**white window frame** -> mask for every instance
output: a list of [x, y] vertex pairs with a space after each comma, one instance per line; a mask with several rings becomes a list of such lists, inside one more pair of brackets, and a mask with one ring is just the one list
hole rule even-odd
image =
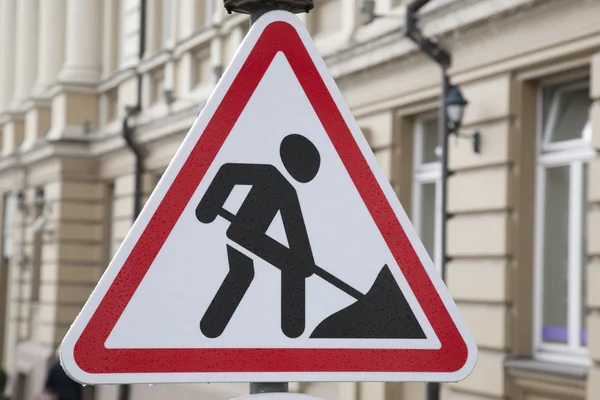
[[[567, 363], [581, 365], [591, 365], [586, 346], [580, 343], [581, 322], [580, 318], [582, 293], [581, 246], [585, 215], [582, 210], [583, 198], [583, 176], [584, 164], [596, 155], [591, 146], [591, 125], [589, 119], [582, 132], [582, 138], [549, 143], [550, 133], [558, 108], [558, 102], [554, 99], [566, 91], [590, 87], [587, 81], [560, 86], [553, 95], [552, 103], [548, 111], [547, 121], [544, 121], [544, 106], [543, 86], [538, 93], [538, 125], [536, 151], [534, 250], [534, 330], [533, 335], [534, 357], [543, 361]], [[567, 294], [568, 298], [567, 311], [567, 344], [549, 343], [543, 342], [543, 329], [544, 245], [545, 185], [546, 171], [549, 167], [570, 166], [569, 173], [569, 245]], [[544, 87], [562, 82], [547, 82]]]
[[413, 164], [412, 195], [412, 214], [413, 226], [420, 237], [422, 231], [421, 210], [421, 185], [435, 183], [435, 201], [434, 234], [434, 253], [431, 258], [440, 274], [441, 272], [442, 257], [441, 246], [441, 185], [442, 176], [441, 161], [423, 163], [422, 160], [424, 137], [424, 125], [426, 121], [439, 118], [438, 112], [430, 112], [417, 116], [414, 121], [413, 140]]
[[4, 200], [3, 205], [2, 236], [2, 252], [1, 256], [10, 259], [14, 253], [14, 222], [17, 210], [16, 194], [9, 192], [4, 194], [3, 199]]

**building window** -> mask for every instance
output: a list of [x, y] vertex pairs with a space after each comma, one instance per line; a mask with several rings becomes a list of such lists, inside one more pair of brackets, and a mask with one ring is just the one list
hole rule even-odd
[[544, 86], [540, 93], [540, 133], [538, 142], [536, 204], [535, 250], [536, 286], [535, 341], [537, 353], [540, 357], [568, 359], [585, 359], [587, 340], [585, 301], [585, 270], [587, 257], [585, 233], [586, 210], [587, 160], [595, 155], [591, 147], [591, 127], [588, 117], [590, 104], [588, 80], [566, 84]]
[[13, 238], [14, 218], [17, 207], [16, 196], [9, 193], [4, 195], [4, 202], [2, 236], [2, 259], [8, 262], [13, 254]]
[[415, 119], [414, 130], [414, 153], [412, 218], [414, 226], [431, 258], [437, 267], [441, 266], [440, 236], [441, 220], [439, 216], [441, 188], [441, 165], [435, 151], [438, 146], [438, 117], [436, 112], [421, 115]]
[[44, 208], [45, 194], [43, 186], [35, 189], [34, 210], [34, 222], [32, 226], [33, 234], [33, 250], [31, 263], [32, 269], [32, 277], [31, 302], [39, 302], [40, 298], [42, 271], [42, 252], [43, 238], [42, 233], [46, 220], [44, 215]]
[[[0, 324], [5, 327], [8, 310], [8, 305], [9, 299], [8, 295], [9, 275], [8, 271], [10, 263], [10, 259], [13, 253], [13, 232], [14, 216], [17, 209], [16, 197], [13, 194], [7, 193], [3, 195], [2, 226], [2, 242], [0, 262]], [[0, 329], [0, 356], [4, 356], [5, 352], [5, 339], [6, 329]]]

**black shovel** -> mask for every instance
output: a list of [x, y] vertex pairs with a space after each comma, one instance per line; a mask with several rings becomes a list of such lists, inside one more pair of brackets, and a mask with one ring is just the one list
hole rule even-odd
[[[314, 265], [314, 274], [356, 299], [354, 303], [336, 312], [323, 320], [315, 329], [309, 337], [314, 338], [320, 338], [393, 339], [422, 339], [426, 336], [386, 263], [382, 268], [370, 290], [364, 294], [317, 265]], [[231, 222], [236, 216], [223, 209], [219, 212], [220, 216]]]
[[363, 294], [321, 268], [315, 265], [315, 274], [356, 299], [354, 303], [328, 317], [317, 326], [310, 337], [315, 338], [376, 338], [385, 339], [400, 338], [421, 339], [426, 337], [421, 327], [387, 265], [383, 266], [371, 288], [367, 293]]

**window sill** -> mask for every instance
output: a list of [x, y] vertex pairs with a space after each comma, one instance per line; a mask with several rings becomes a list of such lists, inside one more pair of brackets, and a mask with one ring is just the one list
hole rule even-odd
[[583, 380], [587, 378], [589, 367], [545, 361], [528, 358], [507, 358], [504, 363], [505, 367], [509, 369], [518, 370], [541, 373], [559, 376], [569, 378]]

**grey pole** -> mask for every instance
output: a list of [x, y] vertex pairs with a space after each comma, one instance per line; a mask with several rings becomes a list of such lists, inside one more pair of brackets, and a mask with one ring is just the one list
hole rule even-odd
[[443, 280], [446, 281], [447, 273], [447, 263], [449, 258], [447, 255], [447, 221], [449, 217], [447, 209], [447, 193], [448, 179], [452, 173], [449, 169], [448, 149], [449, 145], [449, 136], [448, 115], [446, 109], [446, 100], [450, 86], [450, 81], [447, 72], [447, 65], [442, 66], [442, 96], [439, 113], [440, 113], [439, 140], [441, 144], [441, 167], [442, 171], [441, 188], [441, 202], [440, 206], [441, 210], [441, 230], [440, 234], [441, 246], [441, 259], [440, 272]]
[[[275, 393], [284, 393], [289, 392], [289, 386], [288, 382], [251, 382], [249, 385], [249, 394]], [[250, 25], [254, 24], [260, 17], [269, 11], [275, 9], [266, 6], [263, 8], [258, 8], [250, 14]]]
[[[261, 16], [270, 11], [277, 10], [285, 10], [296, 14], [305, 12], [308, 13], [313, 7], [313, 0], [224, 0], [224, 6], [228, 13], [237, 12], [235, 13], [250, 14], [250, 25], [254, 24]], [[289, 386], [288, 382], [251, 382], [249, 386], [250, 394], [275, 393], [284, 393], [289, 392]]]
[[[447, 272], [446, 268], [448, 257], [446, 253], [447, 249], [447, 221], [449, 216], [447, 210], [447, 181], [451, 173], [448, 166], [448, 141], [449, 137], [448, 120], [448, 116], [446, 110], [446, 98], [450, 85], [449, 79], [447, 71], [451, 63], [451, 56], [446, 50], [442, 48], [435, 42], [423, 35], [418, 24], [418, 11], [427, 4], [431, 0], [413, 0], [406, 5], [405, 35], [411, 39], [419, 48], [423, 52], [439, 64], [442, 69], [442, 91], [439, 114], [439, 143], [441, 152], [440, 157], [442, 173], [441, 186], [441, 202], [440, 206], [441, 228], [440, 236], [441, 244], [441, 263], [440, 267], [442, 279], [445, 281]], [[440, 396], [440, 384], [437, 382], [430, 382], [427, 386], [427, 400], [439, 400]]]
[[269, 11], [271, 11], [272, 10], [266, 7], [265, 8], [259, 9], [258, 9], [250, 14], [250, 25], [254, 24], [260, 17]]
[[[289, 392], [289, 386], [288, 382], [251, 382], [249, 385], [249, 394], [275, 393], [285, 393]], [[250, 14], [250, 25], [254, 24], [260, 17], [269, 11], [276, 9], [265, 5], [263, 8], [258, 8], [254, 10]]]
[[251, 382], [250, 385], [250, 394], [275, 393], [284, 393], [289, 391], [289, 386], [287, 382]]

